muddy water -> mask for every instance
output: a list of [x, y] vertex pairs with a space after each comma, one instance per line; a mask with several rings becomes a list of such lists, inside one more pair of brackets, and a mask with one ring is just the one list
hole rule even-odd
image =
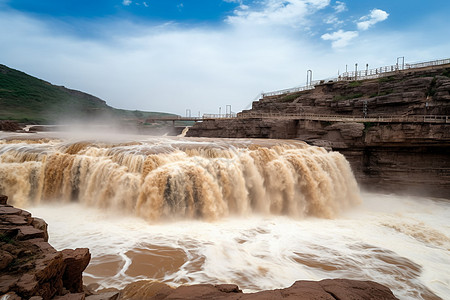
[[43, 202], [80, 202], [90, 206], [116, 209], [134, 214], [150, 221], [157, 221], [161, 219], [199, 219], [214, 220], [231, 215], [250, 215], [254, 213], [288, 215], [296, 217], [313, 216], [331, 218], [347, 207], [355, 206], [360, 202], [359, 191], [348, 162], [341, 154], [310, 146], [298, 141], [165, 138], [150, 138], [138, 140], [108, 141], [104, 142], [94, 141], [41, 138], [25, 138], [0, 139], [0, 192], [8, 195], [14, 205], [24, 205]]
[[345, 212], [335, 219], [322, 219], [311, 217], [300, 219], [278, 216], [254, 216], [243, 218], [226, 218], [210, 222], [192, 220], [151, 224], [139, 218], [131, 217], [108, 211], [85, 207], [78, 204], [54, 205], [40, 205], [29, 209], [35, 214], [44, 218], [49, 224], [51, 243], [60, 249], [70, 247], [90, 247], [93, 257], [90, 265], [86, 270], [84, 279], [86, 283], [97, 282], [106, 287], [121, 287], [130, 282], [140, 279], [155, 279], [175, 286], [187, 283], [235, 283], [247, 291], [287, 287], [297, 280], [319, 280], [325, 278], [349, 278], [361, 280], [374, 280], [390, 287], [400, 299], [448, 299], [450, 295], [450, 277], [447, 269], [450, 264], [450, 203], [447, 201], [373, 194], [362, 194], [363, 204]]
[[111, 141], [86, 140], [37, 136], [33, 138], [0, 138], [0, 192], [9, 195], [13, 205], [26, 208], [49, 223], [50, 242], [58, 249], [82, 247], [91, 248], [92, 260], [85, 273], [85, 283], [98, 282], [103, 286], [122, 288], [125, 284], [141, 279], [155, 279], [175, 286], [186, 283], [235, 283], [247, 291], [287, 287], [297, 280], [317, 280], [325, 278], [346, 278], [375, 280], [388, 286], [402, 299], [450, 299], [450, 280], [447, 269], [450, 264], [450, 205], [448, 200], [397, 197], [387, 195], [365, 194], [361, 196], [347, 161], [340, 154], [294, 141], [248, 140], [227, 140], [125, 137]]

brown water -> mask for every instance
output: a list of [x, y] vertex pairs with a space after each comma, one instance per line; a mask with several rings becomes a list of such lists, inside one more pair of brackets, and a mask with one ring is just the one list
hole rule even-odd
[[42, 217], [49, 223], [50, 241], [56, 248], [90, 247], [92, 260], [84, 275], [85, 283], [98, 282], [104, 287], [119, 287], [138, 279], [155, 279], [175, 286], [186, 283], [235, 283], [247, 291], [287, 287], [297, 280], [319, 280], [325, 278], [351, 278], [361, 280], [373, 280], [388, 285], [400, 299], [444, 299], [450, 297], [450, 280], [447, 269], [450, 264], [450, 205], [448, 201], [369, 194], [360, 195], [347, 161], [340, 154], [294, 141], [226, 140], [139, 137], [131, 139], [125, 138], [111, 142], [98, 142], [50, 138], [27, 140], [0, 140], [0, 192], [10, 195], [14, 205], [27, 207], [34, 215]]
[[308, 146], [303, 142], [259, 140], [220, 140], [173, 138], [153, 138], [149, 140], [112, 142], [65, 141], [53, 139], [15, 140], [4, 140], [0, 146], [0, 192], [7, 194], [15, 205], [24, 205], [46, 201], [70, 202], [75, 201], [102, 208], [114, 208], [129, 212], [150, 220], [187, 218], [213, 220], [230, 215], [248, 215], [256, 212], [265, 214], [288, 215], [297, 217], [312, 216], [332, 218], [343, 208], [350, 207], [360, 202], [359, 191], [348, 163], [342, 155], [336, 152], [328, 152], [321, 148]]

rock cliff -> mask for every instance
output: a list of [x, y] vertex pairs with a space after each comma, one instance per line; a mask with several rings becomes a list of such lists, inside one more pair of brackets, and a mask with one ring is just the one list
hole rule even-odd
[[6, 294], [10, 297], [4, 299], [51, 299], [57, 296], [62, 296], [76, 298], [76, 294], [83, 294], [82, 272], [87, 266], [90, 260], [89, 250], [85, 248], [80, 248], [73, 250], [68, 249], [61, 251], [56, 251], [48, 242], [47, 225], [43, 219], [33, 218], [29, 212], [7, 205], [7, 197], [0, 195], [0, 295]]
[[[188, 132], [187, 136], [243, 138], [299, 139], [314, 145], [322, 146], [343, 153], [350, 162], [357, 179], [362, 186], [368, 189], [414, 193], [436, 196], [450, 197], [450, 64], [429, 68], [415, 69], [393, 72], [387, 76], [371, 80], [324, 82], [316, 86], [313, 90], [267, 97], [253, 103], [252, 109], [240, 113], [236, 119], [208, 120], [195, 124]], [[291, 115], [313, 116], [308, 119], [304, 118], [284, 117]], [[358, 118], [357, 122], [345, 120], [345, 118]], [[324, 119], [317, 118], [321, 116], [329, 116]], [[384, 121], [371, 121], [375, 119]]]

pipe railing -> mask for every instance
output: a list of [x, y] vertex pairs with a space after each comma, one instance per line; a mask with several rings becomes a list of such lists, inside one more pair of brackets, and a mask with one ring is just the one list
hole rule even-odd
[[419, 115], [399, 116], [395, 115], [371, 116], [353, 116], [331, 115], [309, 114], [298, 114], [274, 113], [240, 112], [242, 113], [216, 114], [205, 114], [201, 117], [184, 117], [180, 116], [170, 117], [156, 117], [151, 119], [155, 121], [199, 121], [217, 119], [254, 119], [269, 118], [297, 120], [333, 121], [358, 122], [378, 122], [393, 123], [397, 122], [402, 123], [450, 123], [450, 116], [444, 115]]
[[406, 123], [410, 122], [417, 123], [450, 123], [450, 117], [445, 115], [425, 115], [403, 116], [392, 116], [388, 115], [384, 116], [369, 116], [365, 117], [361, 116], [353, 116], [331, 115], [302, 114], [294, 114], [272, 113], [238, 113], [237, 118], [245, 119], [258, 118], [269, 118], [292, 119], [299, 119], [325, 121], [342, 121], [365, 122], [386, 122], [388, 123], [393, 122]]
[[262, 97], [274, 96], [314, 89], [316, 85], [318, 85], [326, 82], [341, 81], [351, 81], [369, 79], [373, 79], [392, 75], [393, 74], [398, 71], [410, 69], [421, 68], [450, 64], [450, 58], [448, 59], [443, 59], [425, 62], [422, 62], [410, 64], [398, 64], [371, 69], [365, 69], [356, 71], [344, 72], [339, 76], [335, 78], [331, 78], [320, 80], [312, 81], [309, 85], [285, 89], [274, 91], [272, 92], [262, 93]]
[[235, 113], [230, 113], [226, 114], [203, 114], [202, 120], [203, 119], [223, 119], [236, 118], [237, 114]]

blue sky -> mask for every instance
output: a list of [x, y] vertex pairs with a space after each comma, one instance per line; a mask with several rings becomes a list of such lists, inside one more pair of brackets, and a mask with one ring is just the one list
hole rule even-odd
[[306, 70], [313, 69], [313, 79], [333, 77], [356, 63], [373, 67], [395, 64], [397, 57], [404, 56], [406, 62], [424, 61], [450, 57], [450, 1], [444, 0], [379, 0], [353, 0], [349, 1], [317, 0], [207, 0], [203, 1], [185, 0], [100, 0], [96, 1], [0, 0], [0, 62], [56, 84], [91, 93], [105, 100], [111, 105], [118, 108], [171, 112], [184, 115], [187, 108], [196, 114], [223, 112], [226, 105], [232, 105], [233, 112], [248, 108], [257, 93], [302, 85], [306, 82]]

